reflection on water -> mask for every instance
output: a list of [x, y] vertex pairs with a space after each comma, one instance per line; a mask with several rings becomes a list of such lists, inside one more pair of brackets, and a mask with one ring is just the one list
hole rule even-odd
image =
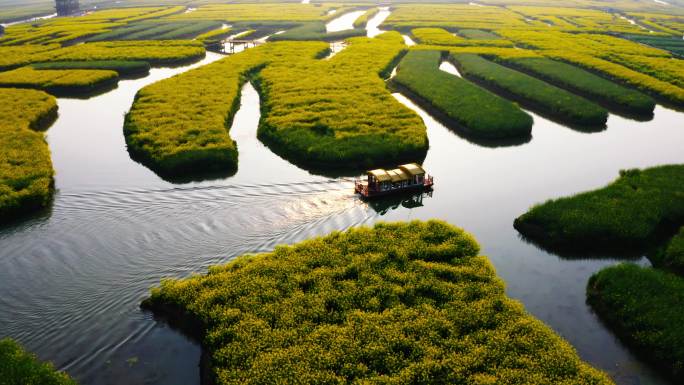
[[423, 207], [423, 200], [431, 198], [433, 194], [433, 191], [422, 191], [420, 192], [406, 193], [375, 198], [367, 201], [368, 206], [381, 216], [386, 214], [401, 207], [408, 209], [413, 209]]
[[[267, 251], [276, 246], [379, 220], [442, 219], [473, 232], [507, 284], [508, 294], [524, 303], [527, 309], [570, 341], [584, 359], [612, 374], [619, 384], [665, 384], [640, 363], [602, 326], [585, 303], [585, 286], [589, 276], [602, 267], [615, 263], [614, 259], [568, 260], [548, 253], [521, 240], [511, 221], [536, 202], [601, 186], [617, 177], [619, 169], [683, 162], [684, 114], [657, 106], [653, 120], [642, 123], [611, 115], [605, 132], [582, 134], [534, 115], [533, 141], [516, 147], [488, 148], [463, 140], [400, 95], [393, 96], [419, 113], [427, 125], [430, 147], [424, 166], [436, 179], [434, 195], [393, 197], [385, 201], [362, 202], [352, 194], [353, 184], [349, 179], [314, 176], [273, 154], [255, 138], [259, 119], [259, 96], [249, 84], [242, 90], [242, 105], [230, 130], [239, 147], [239, 171], [231, 178], [178, 185], [167, 182], [128, 157], [122, 132], [123, 117], [139, 87], [186, 69], [155, 69], [144, 79], [122, 81], [115, 91], [87, 100], [59, 99], [60, 118], [48, 132], [58, 189], [51, 212], [0, 232], [0, 337], [11, 336], [77, 378], [81, 384], [199, 384], [199, 346], [138, 309], [139, 302], [162, 277], [182, 277], [206, 271], [209, 265], [226, 262], [240, 254]], [[204, 62], [221, 58], [210, 54]]]

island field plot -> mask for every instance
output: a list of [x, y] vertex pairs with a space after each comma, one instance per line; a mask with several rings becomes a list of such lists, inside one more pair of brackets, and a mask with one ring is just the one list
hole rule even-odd
[[683, 316], [680, 310], [684, 300], [684, 278], [673, 273], [654, 268], [642, 267], [632, 264], [622, 264], [603, 269], [591, 277], [587, 289], [587, 300], [606, 323], [613, 327], [616, 333], [653, 365], [669, 375], [676, 381], [681, 381], [684, 375], [684, 349], [677, 341], [681, 340], [684, 333], [682, 326]]
[[[202, 170], [210, 166], [216, 170], [234, 170], [237, 166], [236, 150], [226, 131], [225, 124], [232, 120], [239, 87], [250, 74], [256, 77], [256, 84], [263, 98], [263, 113], [258, 136], [276, 152], [293, 161], [315, 166], [322, 165], [332, 169], [402, 161], [423, 157], [427, 146], [424, 127], [416, 115], [394, 100], [386, 89], [382, 78], [404, 48], [401, 36], [391, 32], [375, 39], [352, 38], [350, 47], [329, 60], [316, 59], [327, 47], [321, 43], [274, 43], [230, 57], [207, 68], [196, 70], [143, 90], [134, 104], [126, 124], [126, 133], [131, 151], [158, 172], [168, 175]], [[207, 110], [203, 113], [187, 114], [178, 98], [168, 90], [180, 88], [182, 84], [203, 91], [206, 98], [214, 98], [215, 102], [198, 105]], [[221, 67], [231, 68], [230, 77]], [[217, 80], [226, 81], [215, 87]], [[195, 94], [187, 91], [188, 98]], [[179, 118], [170, 120], [175, 114]], [[200, 81], [207, 83], [200, 87]]]
[[618, 179], [604, 188], [550, 201], [537, 205], [516, 219], [515, 227], [524, 234], [546, 245], [592, 250], [603, 248], [635, 253], [684, 224], [684, 165], [667, 165], [643, 170], [636, 169], [621, 171]]
[[31, 66], [0, 73], [0, 87], [32, 88], [46, 91], [54, 95], [75, 95], [92, 93], [99, 90], [114, 86], [118, 81], [118, 76], [117, 72], [109, 70], [89, 69], [35, 69]]
[[0, 222], [9, 222], [21, 215], [46, 207], [51, 199], [53, 184], [53, 171], [48, 148], [41, 130], [47, 128], [57, 116], [57, 106], [55, 98], [41, 91], [0, 88], [0, 95], [3, 101], [0, 106], [3, 118], [0, 125]]
[[115, 28], [146, 19], [156, 18], [173, 13], [183, 11], [183, 7], [170, 8], [166, 7], [142, 7], [138, 8], [130, 8], [98, 11], [88, 15], [48, 19], [32, 23], [23, 23], [7, 27], [5, 32], [0, 38], [0, 45], [40, 44], [53, 43], [68, 43], [101, 33], [106, 33]]
[[209, 355], [205, 374], [219, 384], [263, 383], [275, 378], [288, 382], [302, 381], [306, 383], [364, 381], [452, 383], [465, 382], [513, 383], [532, 380], [535, 384], [611, 384], [609, 378], [578, 360], [571, 347], [542, 324], [527, 315], [519, 304], [505, 297], [503, 285], [486, 258], [478, 256], [479, 246], [469, 234], [442, 222], [379, 223], [372, 228], [359, 228], [314, 239], [289, 247], [279, 247], [272, 253], [238, 258], [229, 265], [211, 267], [207, 275], [184, 280], [164, 280], [143, 303], [143, 307], [168, 316], [172, 322], [192, 326], [189, 330], [200, 338]]
[[156, 66], [180, 64], [200, 60], [205, 54], [205, 50], [202, 44], [198, 42], [181, 40], [173, 41], [121, 41], [88, 43], [61, 48], [57, 45], [1, 46], [0, 53], [4, 55], [0, 62], [0, 67], [5, 70], [12, 69], [33, 63], [75, 61], [144, 61]]
[[[132, 0], [124, 4], [102, 3], [90, 16], [31, 21], [38, 27], [8, 26], [13, 38], [36, 38], [30, 43], [9, 43], [0, 47], [0, 76], [16, 70], [125, 70], [111, 61], [140, 61], [150, 64], [149, 76], [120, 79], [117, 88], [87, 99], [58, 98], [59, 117], [45, 134], [48, 145], [31, 126], [21, 133], [39, 135], [10, 192], [24, 185], [32, 161], [52, 160], [36, 172], [54, 183], [46, 207], [0, 228], [0, 309], [0, 338], [8, 336], [84, 385], [144, 383], [171, 385], [199, 385], [200, 346], [137, 307], [163, 276], [182, 280], [248, 253], [270, 253], [280, 244], [293, 244], [338, 230], [383, 221], [440, 219], [463, 226], [477, 237], [506, 286], [506, 295], [521, 301], [530, 314], [548, 325], [576, 349], [578, 358], [607, 373], [613, 382], [626, 385], [675, 384], [604, 323], [586, 302], [587, 281], [595, 273], [618, 262], [597, 252], [578, 259], [544, 250], [520, 238], [511, 221], [538, 202], [594, 189], [614, 181], [620, 170], [684, 163], [681, 150], [683, 114], [677, 111], [678, 58], [663, 45], [637, 43], [633, 36], [682, 38], [675, 28], [680, 9], [674, 2], [576, 0], [554, 14], [552, 3], [530, 4], [492, 0], [484, 4], [436, 4], [432, 7], [462, 7], [464, 17], [423, 12], [420, 22], [404, 18], [397, 31], [407, 37], [425, 27], [433, 39], [408, 48], [394, 31], [372, 39], [351, 39], [344, 50], [326, 58], [327, 42], [269, 42], [228, 58], [205, 51], [203, 34], [172, 40], [86, 41], [142, 24], [157, 31], [146, 38], [160, 39], [168, 25], [211, 23], [210, 38], [249, 29], [262, 36], [310, 23], [323, 24], [336, 14], [348, 14], [357, 4], [285, 4], [294, 9], [328, 9], [311, 20], [248, 20], [258, 13], [269, 16], [270, 3], [252, 4], [242, 20], [190, 18], [203, 6], [242, 7], [238, 4], [187, 3], [180, 0], [166, 7], [149, 0]], [[392, 94], [387, 81], [400, 58], [430, 50], [443, 60], [450, 55], [471, 54], [508, 67], [516, 59], [541, 59], [555, 71], [563, 68], [604, 80], [607, 98], [629, 97], [630, 108], [655, 104], [652, 115], [631, 119], [629, 113], [609, 114], [605, 130], [589, 133], [575, 131], [528, 111], [533, 121], [530, 140], [504, 147], [490, 147], [462, 138], [401, 94]], [[439, 183], [433, 193], [367, 203], [354, 199], [349, 178], [331, 170], [336, 160], [322, 170], [297, 159], [298, 153], [329, 157], [358, 155], [328, 139], [368, 131], [376, 137], [350, 147], [371, 154], [386, 135], [424, 140], [425, 148], [409, 161], [420, 161]], [[231, 143], [239, 163], [237, 173], [184, 172], [181, 178], [159, 177], [150, 165], [129, 153], [124, 128], [126, 114], [138, 108], [134, 95], [153, 89], [161, 105], [148, 99], [145, 114], [152, 117], [155, 108], [165, 114], [154, 121], [164, 128], [171, 120], [195, 127], [167, 137], [173, 145]], [[298, 141], [279, 146], [262, 135], [267, 119], [286, 128], [277, 139], [284, 141], [292, 134]], [[515, 69], [584, 98], [578, 81], [563, 85], [519, 67]], [[194, 68], [207, 70], [207, 79], [168, 80], [175, 75], [182, 79]], [[14, 112], [29, 111], [40, 105], [24, 99]], [[664, 26], [654, 34], [644, 30], [644, 21]], [[555, 16], [564, 27], [550, 25], [538, 19]], [[298, 48], [266, 56], [280, 44]], [[420, 4], [394, 4], [387, 14]], [[645, 257], [622, 255], [641, 265], [649, 264]], [[355, 170], [377, 166], [371, 158]], [[520, 5], [535, 8], [524, 13], [511, 9]], [[41, 35], [42, 24], [53, 31], [55, 36]], [[11, 156], [5, 164], [15, 168], [18, 158]], [[89, 25], [78, 32], [81, 19]], [[151, 136], [164, 137], [162, 128]], [[330, 131], [319, 122], [331, 122]], [[182, 65], [203, 58], [197, 65]], [[639, 20], [635, 13], [650, 14]], [[395, 29], [387, 23], [380, 30]]]

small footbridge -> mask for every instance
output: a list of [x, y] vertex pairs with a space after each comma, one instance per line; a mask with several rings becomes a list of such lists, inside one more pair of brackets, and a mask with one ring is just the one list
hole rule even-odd
[[255, 47], [264, 43], [264, 41], [260, 39], [255, 39], [251, 40], [247, 39], [226, 39], [217, 42], [211, 45], [207, 46], [207, 48], [213, 51], [222, 53], [227, 54], [232, 54], [246, 49]]

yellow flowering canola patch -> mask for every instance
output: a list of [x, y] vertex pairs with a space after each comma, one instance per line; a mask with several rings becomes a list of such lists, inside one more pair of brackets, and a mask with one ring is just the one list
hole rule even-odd
[[349, 47], [329, 60], [316, 59], [327, 48], [327, 44], [316, 42], [284, 42], [272, 43], [231, 56], [211, 64], [151, 85], [140, 91], [126, 121], [125, 133], [131, 152], [157, 172], [172, 175], [189, 171], [230, 170], [237, 166], [237, 149], [226, 131], [238, 104], [239, 90], [244, 81], [258, 72], [254, 82], [262, 95], [262, 118], [258, 136], [275, 150], [292, 160], [331, 167], [365, 164], [381, 161], [401, 160], [424, 156], [427, 146], [426, 130], [419, 116], [393, 99], [379, 74], [387, 72], [393, 62], [405, 47], [398, 33], [386, 33], [375, 39], [362, 38], [352, 39]]
[[6, 72], [0, 72], [0, 87], [34, 88], [46, 91], [56, 95], [72, 95], [92, 92], [110, 86], [112, 86], [118, 82], [118, 72], [107, 70], [75, 69], [45, 70], [36, 70], [31, 67], [23, 67], [18, 69]]
[[46, 127], [56, 117], [57, 107], [55, 98], [41, 91], [0, 88], [0, 117], [0, 187], [0, 222], [6, 222], [18, 215], [45, 207], [52, 196], [53, 172], [49, 150], [43, 134], [34, 130]]
[[528, 314], [520, 303], [506, 296], [503, 283], [486, 257], [478, 256], [479, 246], [470, 234], [445, 223], [434, 221], [380, 224], [372, 228], [361, 227], [302, 242], [293, 246], [279, 246], [272, 253], [239, 257], [228, 265], [212, 267], [207, 274], [180, 280], [164, 279], [142, 306], [194, 327], [188, 330], [200, 336], [209, 356], [206, 373], [216, 384], [311, 383], [458, 384], [612, 384], [608, 376], [581, 361], [571, 346], [541, 322]]

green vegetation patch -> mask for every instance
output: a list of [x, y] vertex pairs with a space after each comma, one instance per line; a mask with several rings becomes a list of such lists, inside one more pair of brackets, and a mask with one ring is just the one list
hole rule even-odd
[[608, 114], [606, 110], [574, 94], [522, 73], [495, 63], [473, 54], [451, 54], [463, 76], [478, 82], [497, 92], [517, 100], [544, 114], [554, 118], [567, 124], [591, 127], [604, 126], [607, 120]]
[[32, 88], [46, 91], [55, 95], [63, 95], [70, 96], [86, 94], [114, 86], [118, 81], [118, 75], [116, 71], [103, 70], [77, 69], [51, 70], [39, 70], [28, 66], [6, 72], [0, 73], [0, 87]]
[[34, 355], [27, 352], [17, 343], [9, 338], [0, 339], [0, 383], [10, 385], [76, 385], [76, 382], [71, 379], [68, 375], [62, 372], [56, 371], [52, 364], [40, 362]]
[[475, 29], [459, 29], [458, 32], [459, 35], [467, 39], [480, 40], [497, 40], [501, 39], [501, 37], [492, 32], [483, 30]]
[[42, 133], [34, 131], [47, 127], [57, 117], [57, 104], [55, 98], [41, 91], [0, 88], [0, 117], [0, 187], [0, 222], [7, 222], [22, 214], [41, 209], [48, 204], [52, 196], [53, 170], [49, 150]]
[[625, 37], [633, 41], [669, 51], [677, 55], [684, 57], [684, 39], [678, 36], [677, 37], [669, 36], [664, 36], [656, 35], [658, 36], [630, 34], [632, 35], [626, 35]]
[[229, 264], [210, 268], [209, 273], [182, 280], [163, 280], [142, 306], [181, 322], [200, 338], [208, 354], [207, 374], [216, 384], [301, 383], [462, 383], [611, 384], [608, 376], [583, 363], [569, 344], [542, 323], [526, 313], [522, 305], [506, 296], [503, 284], [486, 258], [478, 255], [479, 247], [473, 238], [462, 230], [438, 221], [416, 222], [379, 225], [372, 228], [361, 227], [288, 246], [277, 247], [272, 253], [239, 257]]
[[315, 21], [313, 22], [307, 22], [288, 30], [282, 34], [273, 35], [268, 39], [271, 41], [313, 41], [317, 40], [324, 41], [335, 41], [347, 39], [347, 38], [357, 36], [363, 36], [367, 33], [364, 29], [358, 28], [328, 33], [326, 31], [326, 27], [324, 23], [320, 21]]
[[441, 53], [437, 51], [411, 51], [401, 60], [397, 73], [392, 82], [406, 89], [411, 93], [423, 100], [432, 108], [445, 115], [455, 128], [459, 128], [469, 136], [487, 139], [529, 138], [533, 122], [532, 118], [515, 105], [463, 79], [439, 70], [441, 59]]
[[625, 111], [642, 114], [651, 114], [655, 106], [653, 99], [637, 91], [625, 87], [582, 69], [566, 63], [545, 58], [512, 58], [504, 62], [558, 86], [586, 96], [591, 99], [608, 104]]
[[618, 179], [604, 188], [546, 202], [535, 206], [514, 221], [516, 229], [529, 238], [553, 245], [576, 248], [597, 249], [627, 249], [639, 246], [645, 246], [659, 236], [684, 223], [684, 165], [668, 165], [641, 170], [633, 170], [621, 171]]
[[650, 257], [654, 265], [676, 272], [684, 276], [684, 227], [682, 227], [677, 235], [672, 238], [665, 247], [657, 251], [653, 257]]
[[104, 70], [115, 71], [120, 75], [130, 75], [147, 74], [150, 69], [150, 64], [143, 61], [113, 61], [71, 61], [57, 62], [35, 63], [30, 66], [37, 70], [54, 70], [77, 69]]
[[657, 366], [666, 370], [668, 374], [681, 381], [684, 377], [684, 314], [684, 279], [676, 275], [657, 269], [640, 267], [632, 264], [623, 264], [603, 269], [590, 278], [587, 289], [588, 302], [604, 321], [609, 324], [622, 339], [635, 348], [642, 357]]

